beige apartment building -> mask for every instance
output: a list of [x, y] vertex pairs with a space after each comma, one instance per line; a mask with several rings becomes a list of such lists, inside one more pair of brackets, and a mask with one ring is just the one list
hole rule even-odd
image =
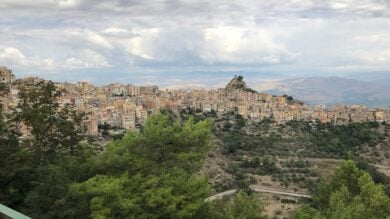
[[0, 83], [10, 84], [11, 83], [15, 80], [15, 76], [13, 75], [12, 70], [9, 69], [5, 67], [1, 66], [0, 67]]
[[[259, 93], [243, 90], [226, 89], [222, 88], [214, 90], [191, 90], [187, 89], [179, 90], [159, 90], [157, 86], [145, 86], [123, 85], [118, 83], [100, 87], [96, 87], [88, 82], [84, 81], [75, 84], [69, 83], [56, 83], [57, 87], [63, 91], [59, 99], [60, 107], [74, 107], [79, 111], [88, 113], [88, 117], [83, 124], [88, 135], [98, 135], [98, 124], [108, 124], [131, 130], [136, 128], [136, 124], [145, 122], [149, 115], [155, 113], [160, 109], [168, 108], [176, 112], [188, 107], [200, 110], [204, 112], [214, 111], [219, 115], [233, 111], [245, 118], [253, 121], [271, 118], [278, 123], [284, 123], [292, 120], [317, 121], [325, 123], [344, 124], [351, 122], [362, 122], [369, 121], [386, 122], [390, 120], [390, 109], [371, 109], [365, 106], [357, 105], [348, 106], [340, 105], [329, 107], [324, 105], [310, 106], [300, 103], [288, 101], [286, 96], [275, 96], [264, 93]], [[45, 80], [34, 77], [16, 80], [17, 86], [11, 87], [11, 83], [15, 81], [12, 71], [4, 67], [0, 67], [0, 81], [9, 84], [10, 88], [8, 94], [2, 97], [3, 106], [9, 110], [18, 106], [18, 87], [32, 85]]]

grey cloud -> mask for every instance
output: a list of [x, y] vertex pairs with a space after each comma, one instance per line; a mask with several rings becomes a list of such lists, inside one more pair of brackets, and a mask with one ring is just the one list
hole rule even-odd
[[[0, 49], [15, 48], [27, 57], [43, 57], [55, 63], [57, 74], [69, 70], [101, 68], [105, 71], [136, 71], [149, 73], [174, 71], [189, 72], [195, 69], [200, 69], [204, 71], [231, 70], [262, 71], [296, 73], [316, 69], [320, 72], [336, 69], [340, 72], [359, 68], [379, 70], [390, 66], [390, 62], [387, 58], [390, 44], [386, 39], [390, 34], [390, 3], [386, 0], [243, 0], [236, 1], [220, 0], [156, 0], [152, 1], [136, 0], [115, 0], [107, 1], [85, 0], [1, 0], [0, 5], [4, 18], [0, 23]], [[43, 62], [35, 61], [36, 65]]]
[[212, 17], [214, 13], [227, 15], [237, 13], [245, 14], [245, 12], [252, 14], [257, 11], [261, 14], [272, 16], [278, 15], [287, 16], [291, 15], [296, 16], [314, 15], [319, 15], [343, 13], [350, 13], [358, 15], [369, 15], [378, 16], [389, 15], [388, 9], [390, 8], [390, 3], [386, 0], [361, 0], [359, 1], [345, 0], [275, 0], [271, 1], [267, 0], [248, 0], [234, 1], [216, 0], [212, 1], [198, 0], [154, 0], [150, 1], [134, 0], [107, 0], [103, 1], [85, 0], [42, 0], [38, 1], [32, 0], [3, 0], [0, 4], [0, 8], [11, 10], [37, 10], [42, 13], [50, 13], [49, 9], [56, 12], [67, 11], [83, 11], [88, 13], [99, 12], [111, 13], [113, 12], [118, 14], [133, 12], [127, 16], [161, 16], [192, 15], [208, 15]]

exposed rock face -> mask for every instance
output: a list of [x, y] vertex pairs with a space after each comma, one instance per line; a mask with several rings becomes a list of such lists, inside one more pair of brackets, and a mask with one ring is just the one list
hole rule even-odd
[[253, 93], [257, 92], [247, 87], [245, 82], [243, 81], [243, 77], [241, 76], [236, 76], [226, 85], [225, 90], [228, 91], [241, 90], [251, 92], [255, 92]]

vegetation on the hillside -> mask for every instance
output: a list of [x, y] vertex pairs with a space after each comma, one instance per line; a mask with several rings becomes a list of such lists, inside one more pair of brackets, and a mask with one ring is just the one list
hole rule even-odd
[[[221, 218], [240, 218], [244, 219], [263, 218], [264, 205], [251, 194], [245, 174], [271, 175], [287, 187], [289, 182], [301, 182], [305, 178], [317, 177], [309, 170], [310, 164], [304, 157], [352, 158], [358, 162], [345, 161], [329, 180], [321, 179], [319, 184], [313, 188], [313, 202], [298, 209], [294, 214], [294, 218], [385, 218], [390, 215], [389, 187], [390, 179], [377, 171], [369, 162], [373, 161], [370, 156], [376, 157], [374, 146], [388, 138], [388, 125], [372, 123], [352, 124], [341, 126], [301, 122], [290, 122], [285, 125], [278, 125], [269, 120], [254, 123], [250, 123], [240, 116], [232, 113], [218, 119], [215, 111], [205, 112], [189, 109], [182, 110], [179, 118], [169, 110], [150, 116], [139, 132], [129, 132], [119, 139], [110, 143], [103, 151], [84, 141], [82, 122], [85, 115], [80, 114], [69, 107], [61, 108], [56, 100], [61, 93], [56, 90], [53, 83], [43, 82], [21, 90], [19, 107], [11, 115], [4, 115], [0, 106], [0, 202], [35, 218]], [[206, 177], [200, 175], [199, 171], [211, 147], [212, 130], [224, 144], [224, 155], [232, 158], [232, 164], [225, 170], [235, 175], [240, 191], [231, 198], [205, 202], [212, 189]], [[356, 152], [363, 152], [369, 155], [366, 160], [358, 156]], [[275, 155], [288, 157], [281, 162]], [[22, 135], [21, 129], [30, 134]], [[289, 155], [300, 155], [296, 159]]]
[[257, 219], [268, 218], [263, 215], [263, 209], [264, 207], [261, 201], [260, 201], [250, 194], [249, 194], [241, 190], [231, 198], [224, 198], [219, 200], [215, 200], [211, 203], [207, 204], [202, 211], [203, 215], [199, 214], [199, 218], [225, 219]]
[[122, 218], [126, 217], [141, 218], [191, 218], [203, 204], [209, 193], [207, 179], [194, 175], [207, 152], [210, 147], [210, 121], [205, 121], [194, 124], [192, 119], [183, 124], [172, 121], [167, 117], [160, 114], [150, 116], [141, 133], [133, 132], [127, 134], [124, 138], [109, 145], [104, 153], [91, 163], [90, 171], [91, 177], [82, 182], [74, 183], [70, 186], [70, 191], [64, 202], [78, 209], [76, 203], [84, 203], [77, 212], [70, 212], [71, 216], [77, 218], [84, 218], [91, 214], [93, 218]]
[[[196, 122], [191, 118], [182, 123], [169, 116], [167, 112], [150, 116], [140, 132], [130, 132], [121, 139], [110, 143], [103, 152], [83, 142], [81, 120], [83, 116], [67, 107], [61, 110], [57, 101], [58, 93], [52, 83], [41, 83], [20, 91], [21, 101], [17, 110], [6, 118], [0, 112], [0, 202], [35, 218], [212, 218], [221, 215], [225, 218], [236, 218], [244, 204], [250, 211], [240, 218], [252, 218], [252, 215], [258, 215], [262, 212], [257, 210], [257, 202], [249, 195], [239, 194], [235, 202], [229, 204], [229, 212], [222, 212], [212, 204], [204, 201], [209, 196], [210, 190], [207, 179], [197, 174], [202, 163], [211, 147], [211, 120]], [[26, 128], [31, 134], [21, 138], [20, 127]]]
[[390, 214], [390, 197], [386, 195], [382, 185], [376, 184], [368, 173], [358, 168], [354, 161], [348, 160], [350, 161], [344, 161], [340, 167], [329, 180], [323, 179], [313, 194], [313, 207], [304, 206], [295, 211], [293, 218], [299, 219], [312, 218], [341, 218], [362, 219], [371, 218], [382, 219], [389, 218]]
[[237, 116], [227, 114], [220, 119], [216, 121], [216, 134], [224, 143], [226, 153], [233, 153], [238, 150], [250, 151], [265, 155], [280, 156], [295, 156], [319, 158], [332, 158], [343, 159], [347, 158], [350, 153], [357, 153], [368, 149], [374, 157], [379, 156], [374, 146], [384, 141], [390, 134], [390, 125], [386, 124], [379, 124], [374, 122], [362, 123], [352, 123], [344, 125], [337, 125], [329, 123], [313, 123], [302, 121], [290, 121], [285, 124], [277, 124], [270, 119], [266, 119], [256, 122], [251, 122], [247, 121], [238, 115]]
[[[384, 184], [388, 193], [390, 185], [386, 176], [380, 173], [371, 164], [376, 163], [388, 158], [386, 151], [390, 151], [389, 143], [390, 125], [385, 123], [380, 124], [373, 122], [338, 125], [327, 123], [296, 121], [291, 121], [284, 124], [278, 124], [271, 119], [265, 119], [258, 121], [250, 121], [233, 112], [218, 116], [211, 114], [215, 121], [213, 131], [217, 138], [222, 141], [221, 147], [225, 157], [230, 161], [223, 167], [226, 172], [233, 175], [237, 186], [244, 183], [248, 184], [259, 183], [252, 176], [271, 176], [272, 182], [294, 189], [307, 189], [312, 190], [320, 173], [314, 169], [313, 163], [308, 159], [322, 159], [331, 161], [341, 159], [352, 159], [357, 160], [360, 167], [369, 172], [376, 182]], [[191, 109], [181, 110], [181, 118], [185, 119], [191, 116], [201, 119], [212, 117], [205, 113]], [[216, 191], [220, 188], [232, 188], [231, 183], [227, 185], [216, 183]]]

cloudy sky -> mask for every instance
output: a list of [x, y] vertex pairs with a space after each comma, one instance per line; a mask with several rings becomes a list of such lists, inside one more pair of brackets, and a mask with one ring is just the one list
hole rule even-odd
[[60, 81], [71, 81], [86, 80], [100, 84], [113, 82], [158, 84], [162, 86], [221, 86], [234, 74], [243, 74], [253, 82], [262, 79], [268, 79], [304, 76], [325, 76], [329, 75], [346, 76], [357, 73], [369, 75], [373, 72], [384, 72], [390, 75], [390, 0], [206, 0], [7, 0], [0, 0], [0, 65], [11, 67], [18, 77], [34, 75]]

